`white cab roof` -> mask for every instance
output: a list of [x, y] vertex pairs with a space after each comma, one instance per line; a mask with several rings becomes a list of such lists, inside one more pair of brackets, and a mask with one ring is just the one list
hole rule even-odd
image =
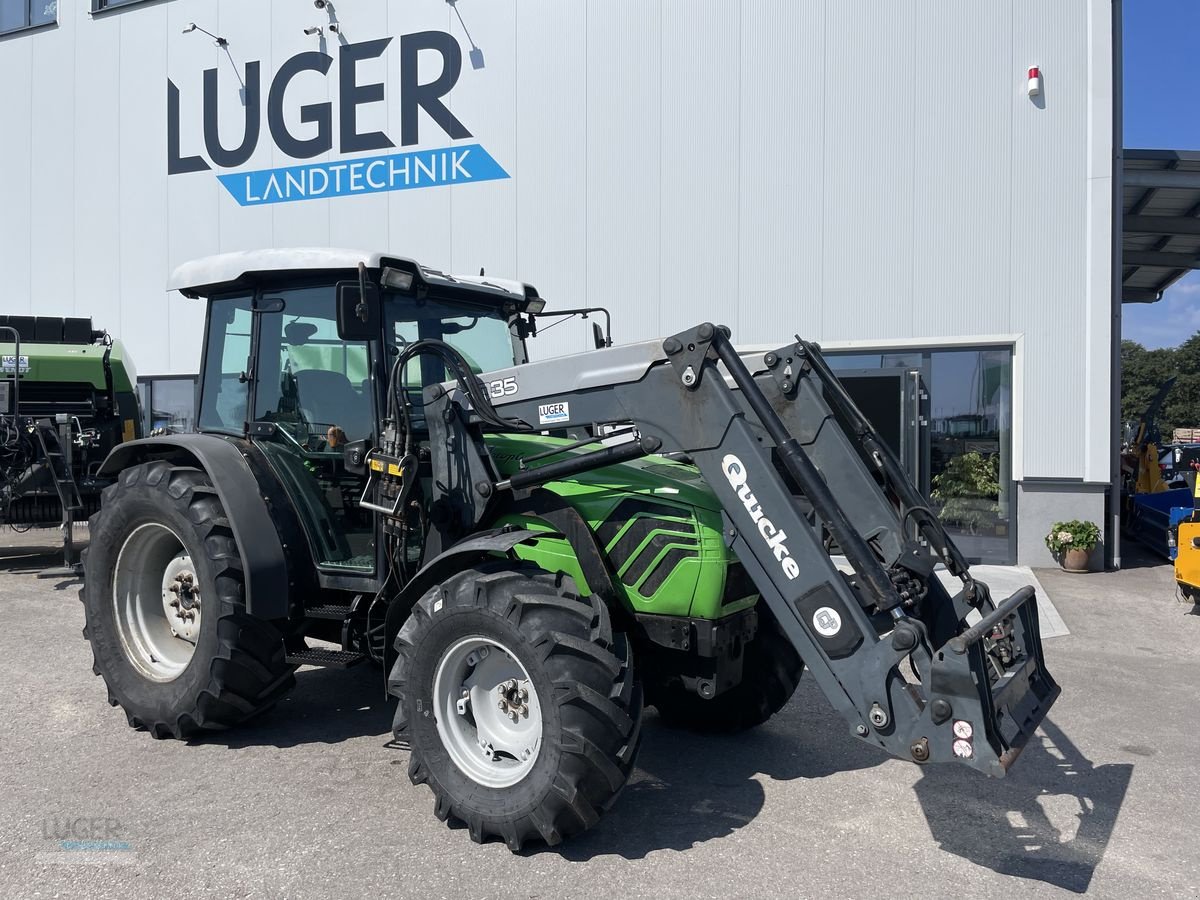
[[168, 279], [167, 290], [178, 290], [190, 297], [204, 296], [237, 286], [256, 273], [338, 270], [355, 270], [361, 261], [369, 268], [379, 268], [399, 259], [419, 266], [426, 280], [431, 282], [458, 283], [481, 287], [502, 295], [511, 295], [515, 300], [538, 296], [535, 288], [522, 282], [487, 276], [452, 276], [422, 266], [409, 258], [394, 253], [338, 248], [278, 248], [226, 253], [202, 258], [184, 263], [175, 269]]

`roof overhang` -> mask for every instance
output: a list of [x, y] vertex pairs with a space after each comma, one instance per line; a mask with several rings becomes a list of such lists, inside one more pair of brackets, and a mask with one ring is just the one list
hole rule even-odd
[[1189, 271], [1200, 269], [1200, 152], [1165, 150], [1125, 150], [1123, 170], [1122, 235], [1122, 301], [1127, 302], [1154, 302], [1162, 298], [1163, 292]]
[[325, 272], [340, 277], [348, 277], [357, 270], [360, 262], [370, 269], [378, 271], [386, 267], [400, 268], [415, 273], [418, 282], [482, 302], [514, 302], [521, 308], [539, 296], [533, 285], [511, 280], [480, 276], [453, 276], [422, 266], [414, 260], [391, 253], [337, 248], [290, 248], [233, 252], [206, 257], [184, 263], [174, 270], [168, 279], [167, 290], [179, 290], [185, 297], [194, 298], [253, 288], [262, 283], [277, 282], [286, 277], [308, 276]]

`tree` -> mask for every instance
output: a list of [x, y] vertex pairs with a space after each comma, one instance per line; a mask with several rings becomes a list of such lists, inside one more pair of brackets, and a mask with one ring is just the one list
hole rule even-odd
[[1200, 427], [1200, 332], [1190, 338], [1173, 351], [1173, 363], [1179, 374], [1175, 383], [1164, 404], [1160, 428], [1164, 442], [1171, 440], [1171, 431], [1177, 427]]
[[[1167, 348], [1148, 350], [1139, 343], [1123, 339], [1121, 347], [1122, 372], [1121, 377], [1121, 414], [1123, 422], [1137, 423], [1164, 383], [1179, 371], [1180, 378], [1166, 399], [1158, 417], [1158, 426], [1164, 441], [1169, 441], [1174, 428], [1200, 425], [1200, 333], [1177, 349]], [[1179, 357], [1185, 347], [1189, 373], [1185, 379]]]

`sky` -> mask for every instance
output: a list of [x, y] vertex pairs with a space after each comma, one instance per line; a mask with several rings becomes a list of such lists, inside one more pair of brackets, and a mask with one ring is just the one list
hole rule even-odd
[[[1200, 150], [1200, 2], [1196, 0], [1123, 0], [1124, 146], [1131, 149], [1167, 149]], [[1123, 336], [1151, 348], [1176, 346], [1200, 329], [1200, 271], [1193, 271], [1165, 292], [1163, 300], [1153, 304], [1124, 304], [1123, 309]]]

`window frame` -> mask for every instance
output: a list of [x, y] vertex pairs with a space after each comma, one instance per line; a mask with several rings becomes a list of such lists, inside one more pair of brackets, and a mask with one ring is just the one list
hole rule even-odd
[[[821, 348], [827, 360], [843, 358], [880, 357], [879, 368], [868, 365], [865, 369], [883, 370], [882, 357], [904, 354], [921, 356], [921, 364], [904, 367], [919, 369], [932, 398], [935, 391], [933, 375], [933, 356], [938, 353], [1007, 351], [1009, 380], [1009, 423], [1007, 444], [1010, 470], [1007, 478], [1009, 510], [1006, 540], [1007, 544], [1005, 561], [998, 563], [989, 558], [978, 558], [966, 553], [970, 564], [991, 564], [1014, 565], [1017, 559], [1019, 520], [1018, 503], [1023, 470], [1018, 467], [1021, 406], [1020, 396], [1022, 349], [1021, 336], [969, 337], [958, 340], [917, 339], [890, 344], [886, 342], [829, 342]], [[933, 438], [933, 417], [931, 408], [930, 423], [930, 442]], [[831, 363], [835, 376], [840, 370]], [[933, 474], [930, 466], [931, 488]], [[851, 368], [865, 368], [858, 365]]]
[[89, 11], [91, 15], [103, 14], [125, 8], [131, 6], [139, 5], [145, 3], [152, 2], [152, 0], [90, 0], [90, 7]]
[[32, 5], [37, 2], [42, 2], [42, 0], [23, 0], [25, 11], [25, 18], [26, 24], [6, 29], [0, 29], [0, 39], [48, 28], [58, 27], [59, 7], [60, 0], [55, 0], [55, 10], [53, 20], [35, 23], [32, 22]]
[[193, 405], [192, 409], [193, 431], [198, 428], [199, 405], [199, 373], [185, 373], [183, 374], [148, 375], [139, 375], [136, 382], [137, 386], [144, 387], [146, 395], [146, 408], [141, 411], [141, 415], [144, 432], [148, 436], [152, 430], [153, 422], [154, 390], [157, 384], [170, 381], [186, 381], [191, 383], [193, 387]]

